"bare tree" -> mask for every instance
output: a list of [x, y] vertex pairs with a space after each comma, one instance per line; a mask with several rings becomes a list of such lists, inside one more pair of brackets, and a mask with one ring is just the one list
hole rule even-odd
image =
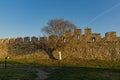
[[48, 26], [46, 26], [41, 30], [44, 32], [49, 36], [50, 35], [56, 35], [58, 37], [63, 36], [61, 35], [65, 34], [66, 29], [67, 30], [70, 30], [72, 33], [76, 27], [74, 24], [67, 20], [61, 19], [51, 19], [51, 21], [50, 19], [47, 25]]
[[60, 37], [65, 34], [66, 30], [71, 30], [69, 31], [74, 32], [74, 30], [76, 27], [74, 24], [66, 20], [62, 19], [51, 19], [51, 21], [50, 19], [47, 25], [48, 26], [43, 27], [42, 31], [48, 35], [48, 37], [49, 37], [47, 42], [45, 43], [41, 43], [44, 44], [45, 48], [44, 46], [44, 49], [47, 53], [51, 59], [55, 59], [55, 57], [53, 55], [53, 51], [58, 48], [61, 47], [62, 42], [61, 44], [60, 40], [61, 42]]

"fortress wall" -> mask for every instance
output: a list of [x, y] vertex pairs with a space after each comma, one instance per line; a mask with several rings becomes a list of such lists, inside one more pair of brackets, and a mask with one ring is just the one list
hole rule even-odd
[[24, 43], [29, 43], [31, 41], [30, 38], [31, 37], [24, 37]]
[[90, 28], [86, 28], [85, 30], [85, 34], [86, 36], [90, 36], [92, 33], [92, 29]]
[[44, 43], [48, 41], [48, 38], [46, 37], [40, 37], [40, 40], [39, 41]]
[[70, 30], [67, 30], [65, 33], [66, 38], [72, 37], [71, 36], [72, 34]]
[[[85, 34], [82, 34], [82, 30], [80, 29], [75, 29], [74, 34], [72, 34], [70, 30], [66, 31], [65, 35], [61, 36], [59, 40], [60, 42], [58, 43], [63, 45], [61, 49], [64, 56], [63, 59], [67, 57], [68, 59], [68, 57], [73, 58], [69, 55], [76, 57], [76, 58], [93, 59], [97, 58], [98, 59], [120, 59], [120, 37], [117, 37], [116, 32], [108, 32], [105, 34], [105, 38], [103, 38], [102, 39], [101, 34], [97, 33], [92, 33], [92, 29], [90, 28], [86, 28], [85, 30]], [[24, 53], [29, 54], [37, 52], [35, 51], [40, 51], [41, 53], [41, 48], [40, 50], [41, 44], [39, 43], [45, 43], [49, 41], [52, 44], [54, 44], [54, 41], [57, 41], [58, 39], [57, 37], [53, 35], [54, 36], [44, 37], [39, 37], [39, 38], [34, 36], [32, 37], [22, 37], [14, 38], [0, 39], [0, 52], [5, 52], [0, 54], [11, 53], [20, 54]], [[94, 42], [96, 43], [93, 43]]]
[[69, 42], [71, 40], [72, 34], [70, 30], [67, 30], [65, 33], [64, 41], [65, 39], [66, 41], [64, 42]]
[[39, 43], [39, 39], [37, 37], [33, 36], [31, 39], [31, 42], [34, 43], [38, 44]]
[[19, 37], [15, 39], [15, 43], [18, 44], [22, 44], [23, 42], [23, 38], [21, 37]]
[[84, 40], [87, 42], [92, 42], [92, 29], [91, 28], [87, 28], [86, 27], [85, 32], [84, 36], [85, 34], [84, 38], [85, 36]]
[[[108, 41], [120, 41], [120, 37], [117, 37], [116, 32], [109, 32], [105, 33], [105, 38], [102, 38], [100, 33], [92, 33], [92, 29], [91, 28], [87, 28], [84, 30], [85, 34], [82, 34], [82, 30], [80, 29], [76, 29], [74, 30], [74, 34], [72, 34], [70, 30], [68, 30], [66, 31], [64, 36], [61, 37], [63, 41], [63, 43], [65, 38], [68, 43], [70, 40], [74, 40], [75, 43], [75, 41], [79, 42], [77, 41], [89, 42], [93, 42], [94, 39], [96, 42], [103, 41], [101, 42]], [[22, 38], [24, 37], [10, 38], [4, 39], [0, 39], [0, 43], [7, 43], [11, 44], [14, 43], [18, 44], [27, 43], [34, 43], [45, 42], [49, 41], [47, 40], [51, 38], [44, 37], [40, 37], [40, 38], [34, 36], [32, 37], [27, 36], [29, 37], [26, 37]], [[56, 38], [55, 35], [54, 38]]]
[[93, 33], [92, 36], [92, 42], [97, 42], [101, 41], [101, 34], [97, 33]]
[[74, 40], [78, 40], [81, 41], [82, 39], [82, 30], [80, 29], [75, 29], [74, 32]]
[[15, 43], [15, 38], [10, 38], [9, 40], [9, 44], [11, 44]]
[[109, 32], [105, 33], [106, 42], [107, 41], [117, 41], [117, 39], [116, 32]]
[[120, 37], [117, 37], [117, 41], [120, 41]]
[[87, 43], [77, 44], [75, 45], [79, 45], [75, 47], [74, 45], [74, 48], [72, 44], [71, 46], [72, 43], [68, 43], [70, 44], [70, 48], [64, 47], [62, 51], [61, 51], [63, 54], [64, 56], [62, 57], [66, 59], [67, 58], [71, 59], [70, 58], [72, 59], [72, 57], [76, 58], [85, 59], [93, 59], [108, 60], [120, 60], [120, 45], [119, 47], [120, 43], [116, 44], [117, 43], [105, 42], [104, 43], [102, 42], [100, 43], [98, 42], [94, 43]]

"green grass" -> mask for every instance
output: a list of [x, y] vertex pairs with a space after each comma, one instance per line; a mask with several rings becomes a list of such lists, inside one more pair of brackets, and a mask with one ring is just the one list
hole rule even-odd
[[[43, 59], [11, 59], [7, 60], [8, 65], [9, 64], [11, 64], [15, 65], [13, 64], [22, 65], [33, 65], [48, 66], [58, 66], [62, 67], [60, 66], [64, 67], [62, 66], [67, 67], [86, 67], [101, 68], [120, 68], [120, 61], [105, 60], [89, 60], [75, 59], [67, 60], [63, 60], [59, 61], [61, 60], [57, 60]], [[4, 59], [1, 59], [0, 62], [2, 64], [4, 64]]]
[[89, 68], [75, 67], [63, 67], [52, 71], [48, 71], [51, 73], [48, 78], [48, 79], [45, 80], [120, 80], [120, 69], [107, 69], [93, 68]]
[[35, 79], [37, 76], [35, 71], [26, 70], [20, 69], [0, 69], [0, 80], [35, 80]]
[[[19, 66], [25, 65], [29, 66], [33, 65], [31, 66], [36, 66], [37, 64], [38, 68], [40, 66], [45, 66], [46, 71], [48, 67], [48, 72], [50, 73], [49, 78], [45, 80], [120, 80], [120, 61], [104, 60], [88, 60], [78, 59], [64, 60], [58, 61], [60, 60], [51, 60], [47, 59], [49, 60], [44, 59], [42, 60], [37, 58], [35, 59], [11, 59], [7, 60], [7, 63], [10, 64], [17, 65], [17, 66], [21, 65]], [[20, 80], [34, 80], [35, 77], [35, 73], [30, 71], [24, 71], [24, 70], [19, 72], [19, 70], [13, 70], [15, 69], [9, 70], [11, 69], [4, 70], [4, 69], [0, 71], [0, 79], [2, 80], [6, 80], [5, 74], [6, 75], [7, 75], [8, 80], [17, 80], [17, 78], [20, 78]], [[58, 67], [58, 69], [50, 70], [49, 72], [49, 67], [52, 67], [50, 66], [57, 67]], [[1, 59], [0, 62], [2, 64], [4, 64], [4, 59]], [[32, 79], [31, 77], [33, 77]], [[21, 74], [23, 75], [20, 75]], [[4, 76], [1, 76], [2, 75]], [[16, 77], [17, 76], [19, 77]], [[30, 75], [30, 78], [29, 77]], [[4, 79], [1, 79], [2, 78]]]

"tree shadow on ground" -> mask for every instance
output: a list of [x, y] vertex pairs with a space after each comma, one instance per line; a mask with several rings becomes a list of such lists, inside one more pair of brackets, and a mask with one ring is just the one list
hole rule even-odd
[[115, 69], [101, 68], [94, 68], [80, 67], [61, 67], [61, 68], [54, 70], [51, 72], [50, 73], [52, 74], [50, 74], [48, 79], [46, 80], [57, 80], [55, 79], [60, 80], [120, 80], [120, 76], [119, 78], [120, 74], [120, 69]]

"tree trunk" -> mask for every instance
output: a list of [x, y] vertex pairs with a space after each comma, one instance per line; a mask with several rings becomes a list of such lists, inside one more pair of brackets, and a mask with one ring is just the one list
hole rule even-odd
[[55, 49], [48, 48], [48, 50], [46, 51], [50, 59], [56, 59], [53, 54], [53, 52]]

